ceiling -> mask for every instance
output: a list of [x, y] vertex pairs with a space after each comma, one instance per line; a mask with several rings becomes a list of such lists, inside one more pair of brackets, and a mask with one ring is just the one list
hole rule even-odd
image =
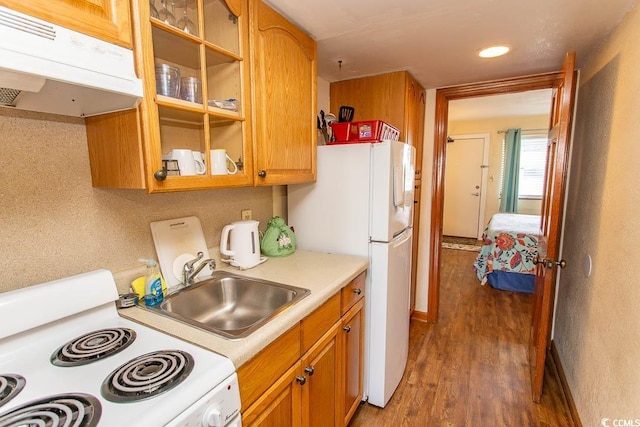
[[[593, 47], [617, 25], [638, 0], [538, 0], [534, 1], [494, 0], [323, 0], [264, 0], [308, 33], [318, 41], [318, 76], [330, 82], [406, 69], [427, 89], [555, 71], [559, 70], [566, 52], [576, 51], [578, 68]], [[495, 44], [508, 44], [513, 50], [505, 56], [491, 59], [480, 59], [476, 53], [483, 48]], [[337, 61], [342, 61], [341, 69]]]

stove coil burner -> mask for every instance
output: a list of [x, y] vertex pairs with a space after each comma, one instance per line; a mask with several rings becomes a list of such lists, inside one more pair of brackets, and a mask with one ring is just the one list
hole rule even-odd
[[18, 394], [24, 387], [26, 383], [24, 377], [14, 374], [2, 374], [0, 377], [0, 407], [1, 407], [8, 402]]
[[90, 395], [81, 393], [73, 393], [50, 396], [21, 405], [4, 414], [0, 414], [0, 427], [27, 426], [68, 427], [95, 427], [98, 423], [102, 413], [101, 405], [98, 399]]
[[51, 363], [57, 366], [67, 367], [84, 365], [108, 357], [121, 351], [128, 347], [136, 339], [136, 332], [127, 328], [109, 328], [107, 329], [97, 330], [81, 336], [65, 344], [56, 351], [51, 357]]
[[183, 351], [177, 350], [164, 350], [149, 353], [138, 357], [122, 365], [110, 374], [102, 384], [101, 391], [103, 397], [112, 402], [132, 402], [147, 399], [161, 394], [173, 388], [182, 382], [189, 375], [193, 368], [194, 361], [191, 355]]

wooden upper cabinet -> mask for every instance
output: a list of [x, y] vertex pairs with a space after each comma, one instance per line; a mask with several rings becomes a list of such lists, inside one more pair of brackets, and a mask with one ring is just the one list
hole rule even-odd
[[[93, 185], [97, 187], [143, 188], [151, 192], [164, 192], [253, 185], [253, 155], [250, 114], [251, 110], [250, 67], [248, 56], [249, 32], [248, 0], [188, 0], [184, 2], [154, 2], [159, 11], [147, 0], [133, 0], [133, 18], [136, 65], [144, 83], [145, 96], [138, 109], [86, 119]], [[181, 153], [193, 154], [199, 161], [194, 170], [184, 168], [174, 161]], [[212, 167], [211, 150], [225, 150], [228, 160], [221, 167], [225, 174]], [[198, 83], [198, 96], [190, 96], [184, 89], [188, 81]], [[171, 20], [164, 17], [166, 4], [175, 18]], [[181, 84], [173, 87], [172, 81]]]
[[336, 115], [342, 105], [355, 107], [354, 121], [373, 120], [382, 120], [395, 127], [401, 131], [400, 140], [405, 140], [404, 124], [405, 118], [405, 71], [390, 73], [330, 83], [330, 110]]
[[426, 92], [415, 78], [406, 72], [406, 89], [405, 114], [405, 127], [404, 131], [406, 136], [405, 141], [409, 143], [415, 147], [416, 151], [415, 179], [420, 180], [422, 176], [423, 141], [424, 133], [424, 119], [426, 104]]
[[255, 181], [256, 185], [290, 184], [315, 181], [316, 175], [316, 94], [317, 60], [316, 44], [313, 39], [260, 0], [252, 2], [251, 29], [251, 59], [252, 63]]
[[401, 133], [399, 140], [412, 144], [416, 149], [416, 179], [421, 179], [421, 171], [425, 99], [425, 90], [406, 70], [385, 74], [354, 79], [331, 83], [330, 88], [330, 107], [332, 112], [337, 113], [341, 105], [347, 105], [355, 108], [354, 121], [373, 120], [381, 120], [399, 129]]
[[132, 41], [130, 11], [130, 0], [3, 0], [2, 5], [12, 9], [66, 28], [70, 29], [128, 48], [132, 48]]

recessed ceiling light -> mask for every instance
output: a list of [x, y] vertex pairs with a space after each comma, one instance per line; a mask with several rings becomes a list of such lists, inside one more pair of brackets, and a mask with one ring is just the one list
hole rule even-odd
[[486, 58], [491, 58], [500, 56], [505, 54], [509, 52], [510, 48], [507, 46], [501, 45], [497, 45], [499, 46], [492, 46], [484, 49], [480, 51], [478, 55], [481, 57]]

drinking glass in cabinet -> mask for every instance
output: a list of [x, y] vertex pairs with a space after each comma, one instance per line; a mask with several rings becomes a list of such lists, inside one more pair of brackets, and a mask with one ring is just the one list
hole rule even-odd
[[171, 10], [169, 10], [167, 4], [169, 0], [161, 0], [162, 6], [161, 10], [158, 13], [158, 19], [171, 26], [176, 26], [176, 21], [174, 13], [174, 4], [172, 0], [171, 5]]
[[160, 63], [155, 66], [156, 88], [157, 94], [171, 97], [178, 98], [180, 93], [180, 69], [171, 65]]
[[190, 3], [188, 0], [184, 0], [181, 5], [182, 11], [182, 17], [178, 21], [176, 25], [178, 28], [189, 34], [197, 36], [198, 34], [197, 28], [193, 21], [188, 16], [191, 11], [196, 9], [189, 9]]
[[184, 100], [192, 102], [202, 104], [202, 84], [200, 79], [195, 77], [183, 77], [180, 82], [180, 98]]

